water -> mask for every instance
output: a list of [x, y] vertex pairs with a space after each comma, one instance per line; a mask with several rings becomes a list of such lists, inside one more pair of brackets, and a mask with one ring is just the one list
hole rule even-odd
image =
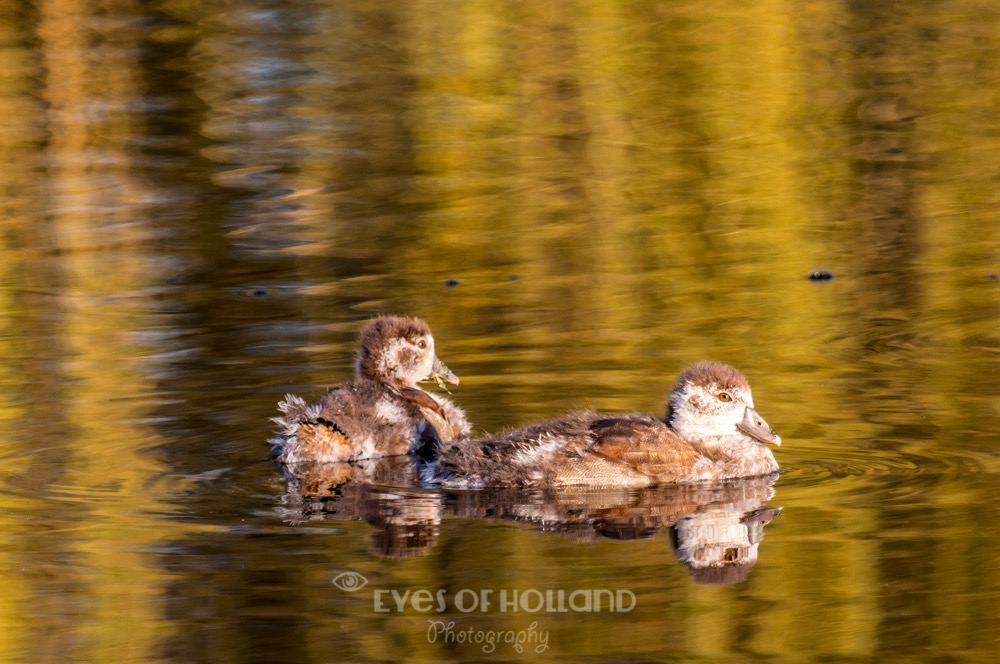
[[[0, 151], [6, 164], [0, 198], [0, 440], [0, 659], [7, 661], [397, 661], [401, 660], [992, 661], [999, 645], [1000, 575], [997, 571], [1000, 264], [996, 209], [1000, 12], [978, 2], [770, 5], [734, 10], [723, 3], [560, 4], [274, 3], [196, 6], [167, 1], [150, 8], [130, 4], [0, 7]], [[495, 431], [582, 407], [658, 412], [677, 373], [703, 357], [729, 361], [749, 376], [759, 411], [783, 435], [778, 481], [642, 492], [450, 493], [352, 481], [330, 468], [305, 491], [265, 460], [276, 404], [287, 391], [309, 397], [350, 374], [357, 330], [379, 311], [422, 316], [436, 332], [439, 354], [463, 380], [453, 395], [480, 431]]]

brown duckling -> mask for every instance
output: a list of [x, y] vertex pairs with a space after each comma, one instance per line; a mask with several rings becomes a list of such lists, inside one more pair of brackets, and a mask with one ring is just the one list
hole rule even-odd
[[423, 469], [424, 481], [453, 488], [566, 486], [571, 485], [639, 487], [667, 483], [752, 477], [776, 473], [780, 468], [767, 444], [781, 444], [781, 438], [755, 411], [749, 383], [739, 371], [726, 364], [702, 361], [683, 372], [669, 397], [665, 419], [636, 413], [608, 416], [586, 411], [519, 429], [505, 435], [447, 445], [440, 452], [438, 459]]
[[304, 462], [338, 462], [401, 455], [431, 449], [456, 437], [469, 435], [470, 426], [462, 410], [445, 397], [424, 391], [417, 384], [428, 379], [445, 380], [457, 384], [460, 380], [436, 357], [434, 337], [425, 321], [415, 318], [384, 316], [372, 320], [361, 333], [355, 379], [330, 388], [316, 403], [308, 404], [300, 397], [289, 395], [278, 406], [283, 415], [274, 419], [282, 428], [271, 441], [273, 455], [280, 463], [293, 464]]

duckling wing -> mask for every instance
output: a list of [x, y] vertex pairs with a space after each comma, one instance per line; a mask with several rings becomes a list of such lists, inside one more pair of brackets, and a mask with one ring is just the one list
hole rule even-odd
[[443, 397], [437, 397], [417, 388], [405, 387], [399, 390], [402, 397], [419, 408], [422, 416], [435, 431], [437, 441], [441, 443], [449, 442], [456, 438], [468, 435], [470, 431], [470, 426], [462, 410]]
[[447, 418], [440, 404], [429, 394], [421, 389], [409, 387], [403, 387], [398, 390], [403, 398], [410, 402], [415, 404], [422, 409], [427, 409], [437, 414], [443, 418]]
[[669, 482], [688, 479], [694, 465], [700, 457], [698, 452], [673, 432], [663, 421], [651, 416], [641, 415], [626, 415], [602, 419], [594, 423], [591, 428], [594, 441], [587, 451], [608, 462], [621, 465], [638, 474], [649, 477], [655, 482]]

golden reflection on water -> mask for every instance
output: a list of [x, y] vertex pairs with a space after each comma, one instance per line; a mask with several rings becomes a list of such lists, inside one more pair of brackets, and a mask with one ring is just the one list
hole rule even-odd
[[[325, 659], [335, 641], [357, 658], [474, 656], [426, 643], [426, 616], [409, 614], [386, 620], [329, 589], [337, 569], [360, 569], [387, 587], [418, 588], [430, 582], [569, 588], [580, 581], [631, 584], [641, 603], [625, 621], [598, 615], [551, 618], [554, 656], [594, 653], [702, 658], [916, 655], [926, 650], [979, 660], [994, 652], [1000, 581], [987, 554], [994, 549], [998, 328], [997, 130], [998, 11], [979, 3], [762, 5], [734, 10], [711, 3], [558, 4], [255, 3], [241, 8], [167, 2], [156, 6], [48, 3], [34, 11], [0, 6], [0, 153], [6, 165], [0, 203], [0, 345], [0, 415], [7, 445], [0, 458], [3, 579], [0, 584], [3, 659], [201, 660], [224, 650], [239, 659], [280, 646], [288, 660]], [[371, 554], [371, 526], [326, 520], [288, 525], [278, 501], [287, 488], [263, 458], [275, 403], [286, 390], [308, 395], [349, 374], [358, 323], [377, 311], [421, 315], [434, 327], [442, 356], [464, 379], [456, 396], [480, 429], [491, 431], [578, 407], [659, 412], [669, 384], [683, 367], [705, 356], [732, 362], [749, 375], [759, 408], [786, 438], [774, 505], [782, 508], [745, 583], [725, 588], [693, 586], [665, 539], [586, 542], [455, 514], [444, 520], [425, 556], [389, 562]], [[475, 624], [518, 627], [523, 616], [484, 615]], [[804, 279], [818, 267], [833, 272], [828, 283]]]

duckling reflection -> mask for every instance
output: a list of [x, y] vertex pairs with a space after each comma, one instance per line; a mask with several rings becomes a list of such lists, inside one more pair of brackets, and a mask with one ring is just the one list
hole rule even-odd
[[746, 512], [721, 508], [688, 515], [670, 527], [671, 542], [676, 556], [689, 570], [694, 581], [703, 584], [732, 584], [744, 581], [757, 561], [759, 544], [763, 538], [763, 528], [782, 512], [781, 508], [764, 508]]
[[535, 492], [507, 489], [444, 492], [417, 488], [414, 463], [406, 456], [351, 463], [284, 466], [288, 488], [279, 511], [286, 520], [297, 522], [315, 520], [364, 521], [373, 527], [372, 550], [376, 555], [399, 558], [427, 555], [438, 542], [442, 518], [504, 520], [533, 526], [542, 531], [589, 541], [605, 539], [630, 540], [653, 538], [667, 528], [676, 557], [691, 571], [693, 581], [700, 583], [735, 583], [743, 580], [756, 563], [764, 528], [782, 510], [766, 506], [774, 494], [775, 476], [633, 489], [554, 488]]
[[507, 490], [458, 492], [453, 499], [454, 507], [449, 506], [449, 513], [468, 518], [494, 518], [535, 525], [544, 531], [561, 533], [583, 540], [611, 539], [628, 540], [652, 538], [665, 528], [669, 530], [671, 545], [679, 561], [687, 567], [695, 583], [726, 584], [743, 582], [756, 563], [765, 528], [782, 510], [766, 506], [773, 497], [775, 476], [718, 482], [672, 485], [634, 490], [607, 490], [563, 489], [529, 494]]
[[374, 528], [371, 547], [373, 553], [382, 557], [407, 558], [427, 555], [438, 542], [444, 499], [439, 493], [414, 488], [416, 479], [416, 470], [410, 457], [387, 457], [373, 460], [336, 463], [303, 463], [280, 466], [288, 487], [276, 511], [287, 521], [294, 523], [321, 520], [366, 522]]

